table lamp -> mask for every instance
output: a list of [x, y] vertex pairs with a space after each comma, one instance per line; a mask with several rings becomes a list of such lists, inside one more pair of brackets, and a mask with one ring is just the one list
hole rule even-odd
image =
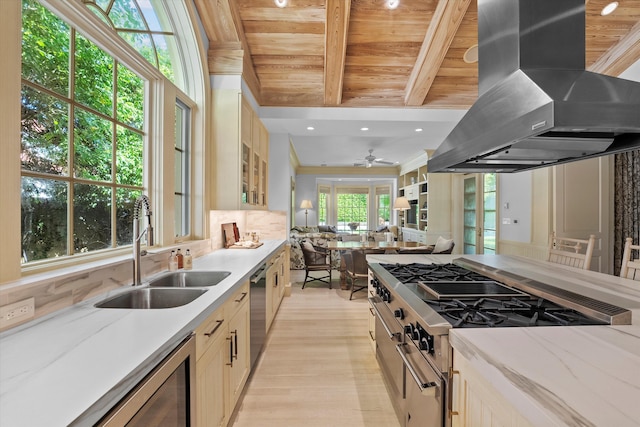
[[305, 227], [308, 227], [308, 209], [312, 209], [313, 208], [312, 204], [310, 200], [303, 200], [300, 206], [301, 209], [305, 209]]

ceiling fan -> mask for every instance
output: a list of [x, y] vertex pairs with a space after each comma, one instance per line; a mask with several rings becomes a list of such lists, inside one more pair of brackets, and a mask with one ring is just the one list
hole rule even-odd
[[365, 166], [368, 168], [373, 166], [373, 163], [376, 163], [386, 165], [393, 165], [393, 162], [384, 161], [382, 158], [378, 158], [371, 153], [373, 153], [373, 149], [369, 149], [369, 155], [364, 158], [365, 163], [354, 163], [354, 166]]

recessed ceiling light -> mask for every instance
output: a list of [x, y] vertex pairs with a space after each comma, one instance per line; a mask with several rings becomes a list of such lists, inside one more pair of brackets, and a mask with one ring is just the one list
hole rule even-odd
[[618, 6], [618, 2], [616, 1], [614, 1], [605, 6], [602, 10], [601, 13], [602, 16], [605, 16], [610, 14], [616, 10]]
[[310, 126], [309, 125], [306, 129], [310, 131], [315, 129], [313, 128], [315, 127]]
[[421, 132], [424, 130], [421, 128], [417, 128], [416, 127], [415, 132]]
[[463, 56], [463, 59], [465, 63], [474, 63], [478, 61], [478, 47], [477, 43], [466, 50]]
[[387, 0], [386, 4], [388, 9], [395, 9], [399, 6], [400, 0]]
[[363, 127], [359, 130], [363, 131], [367, 131], [370, 129], [367, 127]]
[[277, 7], [282, 8], [286, 7], [288, 0], [274, 0], [275, 3]]

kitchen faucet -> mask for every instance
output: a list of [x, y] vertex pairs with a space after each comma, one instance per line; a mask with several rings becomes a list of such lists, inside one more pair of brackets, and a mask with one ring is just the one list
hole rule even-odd
[[[133, 286], [141, 285], [141, 256], [140, 241], [146, 232], [147, 236], [147, 246], [153, 246], [153, 228], [151, 224], [151, 217], [152, 213], [150, 207], [150, 203], [149, 198], [145, 195], [141, 195], [135, 202], [133, 212], [133, 282]], [[140, 234], [139, 228], [140, 211], [143, 205], [148, 221], [148, 225]]]

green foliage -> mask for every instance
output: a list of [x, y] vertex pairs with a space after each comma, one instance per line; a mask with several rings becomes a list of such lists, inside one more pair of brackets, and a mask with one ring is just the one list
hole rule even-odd
[[365, 223], [367, 222], [368, 200], [368, 194], [337, 194], [337, 219], [338, 223], [354, 222]]
[[[131, 243], [131, 212], [135, 199], [142, 193], [144, 105], [144, 83], [142, 79], [117, 62], [94, 44], [75, 31], [40, 5], [36, 0], [23, 0], [23, 40], [22, 61], [24, 82], [22, 92], [22, 170], [28, 173], [37, 172], [43, 176], [37, 178], [22, 174], [22, 237], [23, 259], [30, 261], [107, 248]], [[72, 106], [70, 98], [87, 107]], [[93, 180], [96, 184], [75, 181], [76, 179]], [[73, 161], [73, 174], [69, 170], [70, 155]], [[72, 232], [72, 248], [67, 247]], [[118, 188], [120, 184], [134, 188]], [[116, 208], [115, 221], [111, 212]], [[113, 105], [117, 105], [115, 118]], [[117, 81], [117, 93], [113, 81]]]

